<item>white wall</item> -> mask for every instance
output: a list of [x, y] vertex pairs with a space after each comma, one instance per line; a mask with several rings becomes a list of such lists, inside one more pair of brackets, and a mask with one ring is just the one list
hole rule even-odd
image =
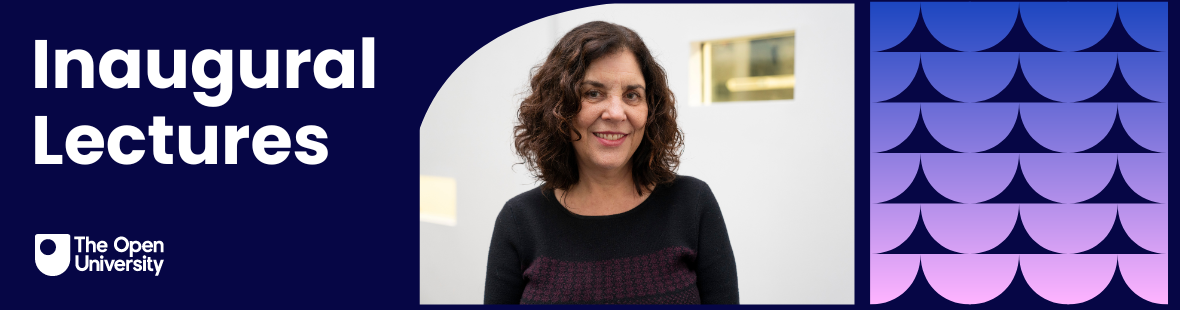
[[[481, 303], [487, 251], [496, 214], [507, 199], [536, 186], [513, 154], [511, 141], [515, 113], [527, 85], [529, 69], [542, 61], [560, 35], [585, 22], [599, 19], [620, 24], [637, 31], [669, 74], [672, 90], [680, 100], [679, 121], [687, 141], [679, 174], [695, 176], [710, 184], [723, 210], [737, 261], [742, 303], [817, 304], [853, 303], [853, 67], [853, 4], [780, 4], [772, 5], [605, 5], [570, 11], [526, 24], [491, 42], [462, 64], [441, 88], [424, 119], [420, 134], [420, 173], [458, 179], [458, 224], [454, 227], [420, 223], [420, 303]], [[750, 103], [729, 103], [700, 106], [688, 106], [690, 42], [760, 34], [787, 30], [796, 30], [796, 100]]]

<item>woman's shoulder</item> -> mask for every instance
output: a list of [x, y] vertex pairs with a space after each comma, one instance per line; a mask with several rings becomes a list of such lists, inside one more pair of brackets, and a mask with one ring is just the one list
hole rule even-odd
[[693, 208], [685, 209], [680, 210], [695, 213], [700, 213], [717, 207], [717, 203], [709, 185], [705, 182], [697, 178], [691, 176], [677, 175], [673, 182], [663, 185], [663, 189], [657, 189], [657, 192], [663, 192], [660, 196], [665, 200], [679, 204], [684, 204], [694, 206]]
[[695, 177], [682, 175], [677, 175], [673, 182], [666, 185], [669, 191], [683, 194], [702, 193], [707, 192], [711, 194], [711, 189], [707, 183]]
[[552, 198], [552, 192], [544, 190], [544, 186], [541, 185], [527, 191], [523, 192], [508, 200], [504, 206], [502, 212], [524, 211], [533, 210], [546, 205]]

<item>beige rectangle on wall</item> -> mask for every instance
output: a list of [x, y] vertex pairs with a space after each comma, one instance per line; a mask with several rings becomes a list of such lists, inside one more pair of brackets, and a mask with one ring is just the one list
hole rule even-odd
[[454, 178], [420, 175], [420, 221], [430, 223], [448, 226], [456, 226], [457, 222], [457, 183]]
[[690, 85], [689, 100], [694, 105], [707, 105], [724, 102], [775, 101], [794, 100], [795, 82], [795, 30], [783, 31], [695, 42], [691, 43], [689, 71]]

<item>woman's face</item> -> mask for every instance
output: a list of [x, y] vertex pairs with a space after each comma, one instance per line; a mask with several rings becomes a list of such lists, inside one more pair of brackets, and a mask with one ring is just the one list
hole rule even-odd
[[575, 130], [581, 134], [582, 139], [573, 142], [580, 169], [613, 170], [630, 166], [630, 160], [642, 141], [648, 112], [647, 97], [644, 78], [634, 54], [627, 49], [592, 61], [579, 88], [581, 92], [581, 106], [574, 123]]

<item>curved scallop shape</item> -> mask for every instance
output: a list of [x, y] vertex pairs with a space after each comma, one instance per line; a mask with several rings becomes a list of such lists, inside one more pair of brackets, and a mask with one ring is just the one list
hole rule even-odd
[[1164, 2], [1150, 3], [1152, 2], [1138, 2], [1134, 3], [1118, 3], [1118, 9], [1124, 27], [1132, 38], [1137, 42], [1145, 47], [1159, 51], [1167, 51], [1168, 45], [1168, 3]]
[[1017, 66], [1018, 58], [1017, 53], [922, 53], [922, 59], [926, 75], [942, 94], [950, 98], [965, 102], [976, 102], [990, 98], [1004, 89], [1012, 78]]
[[1058, 152], [1048, 149], [1035, 140], [1027, 130], [1019, 112], [1011, 130], [1005, 138], [999, 144], [980, 153], [1058, 153]]
[[921, 254], [871, 254], [869, 262], [869, 282], [870, 304], [877, 304], [884, 303], [897, 298], [908, 289], [913, 282], [919, 266]]
[[1104, 102], [1109, 103], [1132, 102], [1156, 102], [1144, 97], [1129, 84], [1125, 78], [1120, 64], [1116, 61], [1116, 65], [1107, 84], [1103, 88], [1096, 92], [1090, 97], [1078, 102]]
[[1047, 47], [1062, 51], [1076, 51], [1084, 49], [1093, 45], [1104, 37], [1110, 29], [1115, 16], [1115, 3], [1089, 3], [1081, 2], [1059, 3], [1050, 3], [1026, 2], [1020, 4], [1022, 16], [1028, 31], [1041, 43]]
[[870, 102], [876, 103], [893, 98], [904, 91], [914, 79], [920, 59], [919, 53], [880, 53], [876, 52], [870, 54]]
[[934, 239], [949, 250], [961, 253], [978, 253], [989, 250], [1002, 242], [1008, 235], [1016, 218], [1018, 210], [1016, 205], [1001, 204], [993, 205], [937, 205], [931, 204], [921, 206], [926, 228]]
[[1116, 112], [1116, 116], [1114, 121], [1111, 125], [1105, 137], [1097, 144], [1078, 153], [1159, 153], [1143, 147], [1139, 144], [1127, 133], [1123, 124], [1121, 113]]
[[1111, 254], [1034, 254], [1020, 256], [1021, 269], [1030, 287], [1040, 296], [1052, 302], [1060, 304], [1075, 304], [1087, 301], [1095, 297], [1105, 289], [1112, 278], [1117, 264], [1117, 255]]
[[1148, 99], [1160, 102], [1167, 102], [1168, 96], [1168, 53], [1118, 53], [1118, 60], [1120, 69], [1125, 80], [1137, 93]]
[[1149, 251], [1160, 253], [1168, 253], [1168, 204], [1159, 204], [1149, 205], [1145, 204], [1129, 205], [1119, 205], [1119, 217], [1128, 236], [1138, 245]]
[[1075, 102], [1089, 98], [1107, 85], [1115, 66], [1116, 60], [1114, 53], [1020, 53], [1021, 70], [1029, 84], [1041, 94], [1048, 98], [1063, 102]]
[[1020, 108], [1021, 116], [1030, 135], [1045, 147], [1055, 151], [1069, 153], [1083, 151], [1097, 144], [1106, 136], [1115, 120], [1117, 104], [1111, 103], [1021, 103]]
[[870, 161], [870, 186], [869, 193], [871, 202], [878, 203], [889, 200], [904, 192], [914, 179], [919, 163], [921, 154], [898, 154], [874, 153], [869, 155]]
[[907, 85], [905, 89], [890, 98], [880, 101], [883, 102], [896, 102], [900, 103], [913, 102], [962, 102], [957, 100], [944, 96], [935, 84], [940, 82], [932, 82], [925, 72], [924, 66], [920, 60], [918, 66], [914, 71], [911, 80]]
[[1124, 179], [1132, 190], [1144, 198], [1159, 203], [1168, 203], [1168, 169], [1169, 163], [1166, 152], [1159, 154], [1118, 154], [1118, 164]]
[[1117, 256], [1119, 267], [1124, 280], [1132, 291], [1140, 297], [1150, 302], [1158, 304], [1168, 304], [1168, 254], [1125, 254]]
[[1168, 153], [1168, 103], [1137, 103], [1119, 105], [1118, 112], [1122, 125], [1129, 136], [1141, 146], [1150, 150], [1163, 153]]
[[951, 301], [962, 304], [978, 304], [991, 300], [1000, 294], [1009, 286], [1017, 269], [1019, 255], [1013, 254], [931, 254], [922, 256], [922, 265], [927, 280], [933, 289], [943, 297]]
[[880, 153], [960, 153], [947, 148], [938, 141], [930, 134], [924, 121], [924, 117], [919, 112], [919, 117], [915, 123], [911, 132], [902, 142], [891, 148]]
[[[1058, 102], [1060, 101], [1047, 98], [1038, 92], [1028, 81], [1018, 60], [1016, 68], [1013, 72], [1010, 79], [1005, 88], [998, 93], [989, 98], [979, 102], [1013, 102], [1017, 103], [1028, 102]], [[1011, 44], [1016, 46], [1016, 43]]]
[[911, 234], [915, 228], [921, 207], [916, 204], [872, 204], [870, 208], [870, 252], [877, 253], [888, 251], [902, 244]]
[[1039, 193], [1048, 199], [1063, 203], [1074, 203], [1086, 200], [1103, 190], [1110, 180], [1115, 168], [1117, 154], [1101, 154], [1067, 153], [1065, 154], [1021, 154], [1020, 158], [1022, 171], [1027, 181]]
[[925, 23], [932, 34], [948, 47], [962, 51], [978, 51], [993, 46], [1007, 35], [1012, 27], [1016, 17], [1017, 3], [960, 2], [956, 3], [924, 2], [922, 6]]
[[933, 137], [950, 149], [962, 152], [977, 152], [986, 150], [998, 144], [1006, 137], [1011, 130], [1017, 115], [1018, 103], [926, 103], [921, 106], [927, 128]]
[[913, 29], [919, 13], [919, 3], [902, 3], [874, 2], [870, 4], [870, 26], [871, 32], [869, 45], [871, 51], [881, 51], [892, 47], [903, 41], [910, 33]]
[[1049, 250], [1060, 253], [1078, 253], [1092, 248], [1101, 242], [1108, 234], [1114, 222], [1117, 208], [1115, 205], [1096, 204], [1088, 204], [1034, 205], [1021, 205], [1021, 215], [1026, 230], [1036, 243]]
[[972, 153], [968, 154], [921, 154], [927, 178], [933, 187], [949, 199], [965, 203], [977, 203], [991, 198], [1002, 192], [1011, 181], [1016, 170], [1018, 154], [995, 154]]
[[920, 112], [918, 103], [873, 103], [870, 112], [870, 149], [874, 154], [894, 148], [907, 139], [914, 129]]

